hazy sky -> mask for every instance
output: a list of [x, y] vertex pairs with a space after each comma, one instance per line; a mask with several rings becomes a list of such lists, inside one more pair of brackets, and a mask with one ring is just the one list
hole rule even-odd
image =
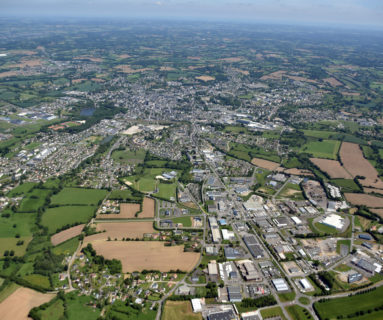
[[132, 17], [192, 19], [237, 20], [260, 22], [291, 22], [306, 23], [359, 24], [383, 26], [383, 0], [0, 0], [0, 15], [44, 16], [91, 17]]

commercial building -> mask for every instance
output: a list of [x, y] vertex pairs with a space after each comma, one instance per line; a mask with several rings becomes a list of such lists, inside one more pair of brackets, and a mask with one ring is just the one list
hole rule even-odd
[[340, 216], [336, 214], [331, 214], [327, 216], [321, 221], [322, 224], [338, 229], [342, 229], [344, 225], [344, 219]]
[[231, 302], [241, 302], [242, 300], [241, 290], [240, 286], [228, 286], [227, 289], [229, 300]]
[[272, 279], [272, 282], [274, 286], [278, 293], [279, 292], [288, 291], [289, 289], [289, 287], [285, 280], [282, 278], [278, 278], [276, 279]]
[[256, 236], [251, 235], [249, 236], [247, 236], [243, 237], [243, 241], [244, 241], [247, 247], [254, 258], [259, 259], [263, 257], [264, 257], [264, 255], [263, 251], [255, 237]]
[[353, 273], [348, 275], [348, 283], [353, 283], [359, 281], [363, 278], [363, 275], [359, 273]]

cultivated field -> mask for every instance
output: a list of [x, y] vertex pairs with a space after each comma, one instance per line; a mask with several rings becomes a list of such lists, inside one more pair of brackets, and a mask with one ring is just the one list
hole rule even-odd
[[125, 203], [121, 203], [120, 206], [120, 213], [116, 214], [100, 214], [96, 217], [99, 219], [128, 219], [135, 218], [135, 214], [140, 210], [140, 206], [139, 204]]
[[322, 159], [318, 158], [310, 158], [310, 160], [324, 172], [325, 172], [332, 178], [340, 178], [349, 179], [353, 178], [351, 176], [339, 162], [335, 160]]
[[192, 309], [191, 302], [189, 301], [166, 301], [165, 307], [164, 308], [162, 320], [176, 320], [180, 319], [191, 320], [202, 320], [202, 316], [201, 313], [195, 314]]
[[359, 193], [345, 193], [345, 196], [347, 200], [348, 201], [354, 205], [364, 205], [368, 207], [375, 208], [383, 208], [383, 198], [377, 197], [372, 195], [368, 195]]
[[86, 224], [82, 224], [77, 226], [76, 226], [57, 233], [51, 237], [51, 243], [55, 246], [66, 241], [79, 235], [80, 235], [85, 225]]
[[215, 78], [211, 76], [209, 76], [203, 75], [205, 76], [200, 76], [196, 77], [196, 79], [204, 81], [204, 82], [211, 81], [215, 80]]
[[290, 168], [292, 169], [287, 169], [283, 171], [285, 173], [290, 175], [294, 175], [309, 176], [313, 176], [312, 172], [308, 170], [295, 168]]
[[113, 240], [117, 238], [118, 240], [122, 240], [122, 238], [138, 238], [142, 239], [145, 233], [153, 233], [157, 232], [153, 228], [153, 222], [150, 221], [146, 222], [120, 222], [119, 223], [113, 222], [105, 222], [96, 224], [96, 231], [106, 231], [104, 232], [86, 237], [85, 242], [89, 243], [95, 240], [108, 239], [109, 236]]
[[103, 256], [107, 259], [117, 259], [122, 261], [123, 272], [129, 272], [155, 269], [164, 272], [179, 269], [183, 271], [191, 271], [199, 261], [200, 254], [192, 252], [184, 252], [184, 246], [176, 246], [166, 247], [163, 243], [155, 241], [113, 241], [97, 240], [92, 242], [93, 247], [97, 253]]
[[153, 199], [145, 197], [143, 201], [143, 203], [142, 212], [137, 216], [140, 218], [153, 218], [154, 216], [155, 206], [155, 202]]
[[369, 188], [363, 188], [363, 191], [366, 193], [373, 193], [382, 194], [383, 196], [383, 190], [379, 189]]
[[262, 159], [258, 158], [253, 158], [251, 161], [251, 163], [257, 166], [265, 169], [270, 170], [272, 171], [277, 169], [280, 165], [280, 164], [275, 162]]
[[56, 295], [52, 294], [45, 294], [26, 288], [19, 288], [0, 304], [0, 319], [5, 320], [24, 320], [28, 319], [28, 314], [31, 309], [49, 301]]
[[371, 213], [372, 212], [378, 215], [382, 218], [383, 218], [383, 209], [371, 209]]
[[358, 144], [351, 143], [347, 142], [343, 142], [340, 151], [340, 156], [344, 167], [353, 177], [358, 176], [363, 176], [367, 179], [361, 179], [360, 182], [363, 186], [373, 187], [376, 188], [383, 189], [383, 182], [379, 179], [377, 171], [368, 160], [364, 158], [363, 153]]

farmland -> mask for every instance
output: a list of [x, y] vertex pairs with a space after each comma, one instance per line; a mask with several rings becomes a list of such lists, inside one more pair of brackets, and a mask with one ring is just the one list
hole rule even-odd
[[115, 150], [112, 155], [112, 157], [114, 160], [124, 164], [134, 164], [141, 163], [143, 162], [145, 158], [146, 152], [145, 150], [137, 150], [133, 151], [125, 149], [126, 150]]
[[82, 225], [75, 226], [71, 228], [64, 230], [58, 233], [53, 235], [51, 238], [52, 245], [56, 246], [57, 245], [64, 242], [81, 234], [81, 232], [85, 225], [84, 224], [80, 224]]
[[364, 179], [360, 179], [361, 185], [365, 186], [377, 188], [383, 188], [383, 183], [378, 176], [378, 172], [371, 164], [368, 160], [364, 158], [363, 153], [358, 144], [343, 142], [340, 151], [340, 156], [344, 167], [353, 177], [360, 176], [364, 177]]
[[346, 200], [355, 205], [362, 205], [373, 208], [383, 208], [383, 198], [374, 196], [373, 195], [369, 195], [357, 193], [345, 193]]
[[251, 163], [259, 167], [272, 171], [276, 169], [280, 166], [280, 164], [275, 162], [262, 159], [258, 158], [253, 158], [251, 161]]
[[[102, 255], [107, 259], [117, 259], [122, 261], [123, 272], [141, 271], [145, 269], [150, 270], [154, 269], [164, 272], [178, 269], [184, 271], [190, 271], [197, 264], [200, 254], [192, 252], [183, 252], [183, 246], [176, 246], [166, 247], [162, 242], [148, 241], [130, 241], [126, 242], [118, 241], [110, 241], [96, 240], [91, 243], [98, 254]], [[135, 257], [135, 259], [131, 259], [131, 257]]]
[[87, 206], [62, 206], [60, 207], [48, 208], [44, 213], [42, 217], [42, 225], [47, 227], [50, 234], [54, 233], [58, 230], [68, 225], [81, 224], [86, 223], [91, 219], [95, 212], [95, 207]]
[[118, 213], [104, 214], [100, 214], [96, 217], [99, 219], [128, 219], [135, 218], [140, 209], [140, 205], [139, 204], [127, 203], [121, 203], [120, 206], [120, 212]]
[[329, 178], [338, 178], [349, 179], [353, 178], [351, 176], [338, 161], [333, 160], [314, 158], [309, 159], [317, 166], [319, 167], [319, 169], [326, 173], [331, 177]]
[[76, 237], [62, 243], [58, 245], [52, 249], [52, 252], [57, 255], [66, 254], [73, 254], [77, 248], [79, 243], [79, 239], [80, 238]]
[[202, 316], [199, 312], [198, 314], [193, 313], [192, 308], [190, 301], [167, 301], [164, 308], [164, 311], [162, 319], [165, 320], [176, 320], [180, 319], [191, 320], [202, 320]]
[[91, 242], [97, 239], [105, 239], [105, 241], [109, 237], [113, 240], [117, 238], [119, 241], [123, 238], [138, 238], [142, 239], [145, 233], [154, 233], [155, 231], [153, 228], [153, 222], [136, 222], [133, 221], [129, 222], [120, 222], [116, 223], [112, 222], [96, 223], [96, 231], [106, 231], [99, 234], [92, 235], [86, 238], [84, 242]]
[[10, 296], [0, 303], [0, 319], [5, 320], [23, 320], [27, 319], [28, 314], [30, 310], [34, 307], [38, 306], [51, 300], [55, 296], [52, 294], [43, 294], [33, 290], [25, 288], [20, 288], [13, 292]]
[[320, 158], [333, 159], [335, 160], [340, 146], [340, 142], [339, 141], [331, 140], [324, 140], [322, 141], [313, 141], [309, 142], [302, 147], [301, 151], [304, 152], [311, 154], [316, 158]]
[[52, 196], [51, 203], [54, 205], [96, 205], [103, 199], [104, 199], [107, 193], [105, 190], [92, 189], [74, 188], [65, 188], [56, 195]]

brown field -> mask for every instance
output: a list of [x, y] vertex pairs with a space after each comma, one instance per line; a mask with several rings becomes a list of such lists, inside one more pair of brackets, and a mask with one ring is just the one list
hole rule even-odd
[[139, 215], [139, 218], [153, 218], [154, 216], [155, 206], [155, 202], [153, 199], [145, 197], [143, 203], [142, 211]]
[[73, 78], [72, 83], [76, 83], [74, 84], [79, 83], [80, 83], [87, 80], [88, 79], [84, 79], [82, 78], [80, 79], [74, 79]]
[[343, 86], [343, 84], [336, 79], [337, 78], [331, 77], [329, 78], [328, 78], [322, 80], [328, 83], [332, 86], [335, 87], [339, 86]]
[[201, 60], [201, 57], [197, 56], [188, 56], [187, 59], [192, 60]]
[[174, 246], [168, 247], [164, 246], [164, 243], [156, 241], [115, 241], [95, 240], [92, 244], [97, 253], [103, 256], [107, 259], [118, 259], [122, 261], [123, 272], [141, 271], [145, 269], [150, 270], [154, 269], [164, 272], [179, 269], [183, 271], [191, 271], [199, 261], [200, 254], [193, 252], [184, 252], [184, 246]]
[[160, 69], [160, 71], [172, 71], [177, 70], [175, 68], [166, 66], [161, 66]]
[[101, 83], [105, 82], [105, 80], [100, 78], [91, 78], [92, 81], [96, 82]]
[[144, 234], [149, 233], [157, 233], [153, 228], [153, 222], [150, 221], [146, 222], [104, 222], [95, 224], [97, 231], [106, 231], [104, 232], [86, 237], [85, 241], [88, 243], [97, 240], [105, 240], [109, 237], [113, 240], [117, 238], [118, 240], [122, 240], [122, 238], [138, 238], [142, 239]]
[[34, 55], [38, 53], [35, 51], [28, 50], [24, 50], [20, 49], [22, 50], [14, 50], [10, 51], [11, 53], [23, 55]]
[[231, 63], [239, 62], [243, 60], [243, 58], [239, 57], [228, 57], [230, 58], [225, 58], [219, 60], [226, 62]]
[[7, 67], [13, 68], [17, 68], [32, 67], [38, 66], [42, 64], [42, 61], [39, 59], [34, 59], [30, 60], [24, 60], [19, 63], [15, 64], [12, 64]]
[[364, 194], [358, 193], [345, 193], [346, 200], [350, 202], [351, 204], [356, 205], [364, 205], [368, 207], [375, 208], [383, 208], [383, 198], [378, 197], [371, 195]]
[[362, 185], [364, 186], [376, 188], [383, 189], [383, 182], [379, 179], [377, 171], [368, 160], [364, 158], [363, 153], [358, 144], [351, 143], [347, 142], [343, 142], [340, 149], [340, 155], [344, 168], [354, 177], [358, 175], [360, 176], [364, 176], [366, 179], [359, 180]]
[[258, 158], [253, 158], [251, 161], [251, 163], [259, 167], [269, 170], [273, 171], [277, 169], [280, 165], [280, 164], [275, 162], [262, 159]]
[[82, 225], [75, 226], [57, 233], [52, 236], [51, 238], [51, 242], [53, 246], [55, 246], [68, 240], [81, 234], [82, 231], [85, 225], [86, 224], [80, 224]]
[[331, 178], [337, 178], [352, 179], [352, 177], [338, 161], [334, 160], [323, 159], [315, 158], [310, 158], [311, 161], [323, 171], [327, 173]]
[[130, 65], [120, 65], [116, 66], [116, 68], [121, 70], [124, 73], [130, 74], [135, 73], [147, 71], [152, 69], [148, 68], [134, 69], [132, 69]]
[[299, 76], [296, 76], [286, 75], [287, 78], [297, 81], [312, 83], [317, 83], [317, 81], [303, 77]]
[[[382, 218], [383, 218], [383, 209], [370, 209], [371, 211], [372, 212], [378, 215]], [[360, 217], [359, 218], [360, 220]]]
[[118, 56], [120, 59], [124, 59], [132, 57], [128, 54], [122, 54]]
[[313, 176], [312, 172], [309, 170], [294, 168], [290, 168], [292, 169], [285, 169], [283, 172], [287, 174], [293, 175], [308, 176]]
[[365, 193], [373, 193], [382, 194], [383, 196], [383, 190], [379, 189], [370, 188], [366, 188], [364, 187], [363, 189]]
[[200, 313], [194, 313], [192, 307], [191, 302], [189, 301], [171, 301], [167, 300], [164, 307], [162, 319], [165, 320], [183, 319], [192, 320], [202, 320], [202, 314]]
[[344, 96], [360, 96], [360, 93], [356, 92], [342, 92], [340, 93]]
[[244, 75], [249, 75], [249, 71], [236, 68], [233, 68], [233, 70]]
[[195, 77], [196, 79], [204, 81], [204, 82], [211, 81], [215, 80], [215, 77], [204, 75], [205, 76], [201, 76]]
[[18, 289], [2, 302], [0, 304], [0, 320], [25, 320], [29, 319], [28, 314], [31, 309], [49, 301], [56, 295], [54, 294], [45, 294], [23, 287]]
[[98, 214], [97, 218], [100, 219], [128, 219], [135, 218], [135, 214], [140, 211], [140, 206], [139, 204], [127, 203], [121, 203], [120, 206], [120, 213], [116, 214]]
[[280, 70], [281, 71], [277, 71], [261, 77], [260, 80], [281, 80], [283, 75], [287, 72], [286, 71]]
[[0, 78], [10, 77], [12, 76], [16, 76], [19, 74], [15, 71], [8, 71], [6, 72], [1, 72], [0, 74]]

